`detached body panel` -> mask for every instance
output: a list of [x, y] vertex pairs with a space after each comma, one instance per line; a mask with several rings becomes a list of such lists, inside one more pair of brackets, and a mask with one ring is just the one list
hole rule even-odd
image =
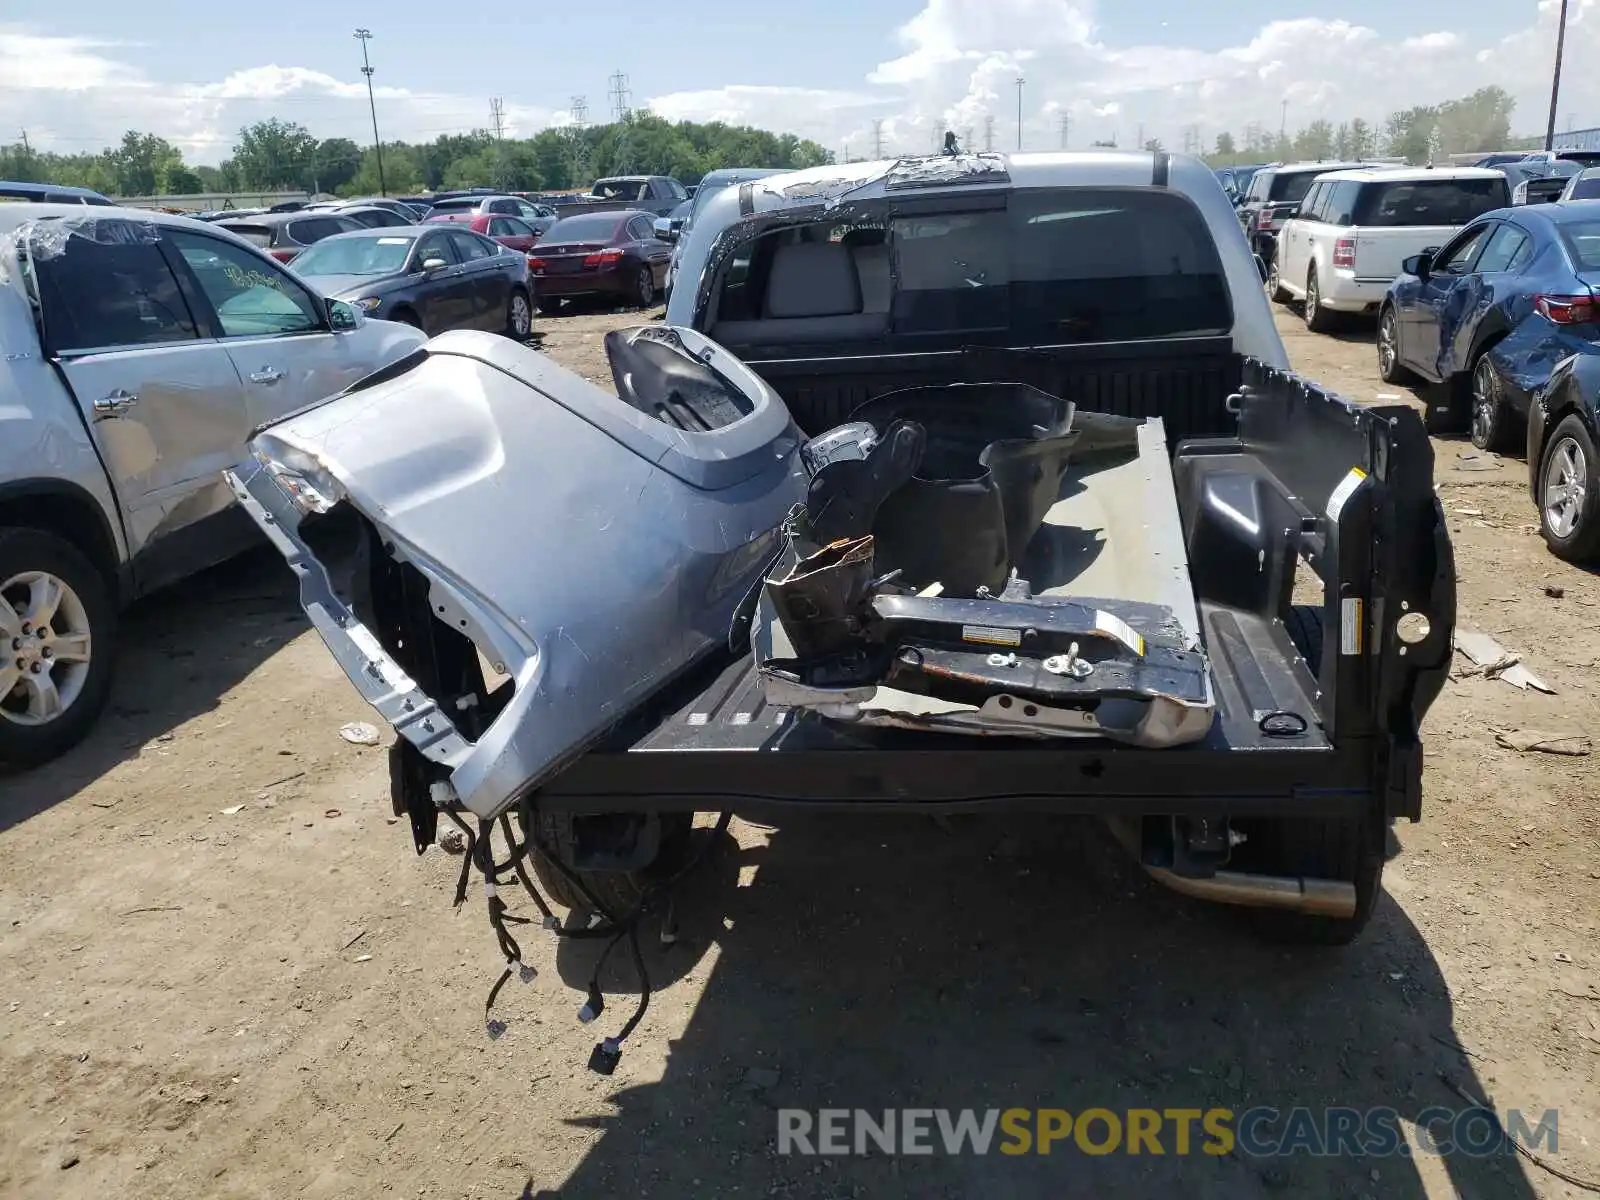
[[[261, 432], [252, 444], [257, 459], [231, 474], [236, 493], [298, 572], [305, 607], [356, 687], [426, 759], [444, 769], [461, 803], [481, 817], [497, 816], [707, 652], [725, 644], [732, 615], [776, 550], [772, 532], [804, 492], [797, 437], [782, 402], [749, 371], [694, 332], [649, 329], [613, 336], [609, 348], [625, 403], [526, 348], [490, 335], [457, 333], [437, 339], [393, 373]], [[301, 513], [330, 509], [324, 533]]]

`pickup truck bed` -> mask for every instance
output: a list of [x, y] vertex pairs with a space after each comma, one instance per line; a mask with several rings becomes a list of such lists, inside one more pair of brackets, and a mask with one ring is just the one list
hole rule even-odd
[[[1220, 361], [1213, 348], [1189, 346], [1118, 367], [1096, 346], [1092, 368], [1070, 347], [1063, 354], [994, 352], [987, 367], [1051, 388], [1091, 409], [1146, 417], [1162, 412], [1195, 434], [1237, 424], [1240, 436], [1178, 445], [1173, 463], [1183, 550], [1187, 552], [1201, 633], [1212, 667], [1218, 717], [1200, 743], [1165, 749], [855, 728], [768, 705], [748, 655], [723, 657], [691, 672], [540, 790], [540, 807], [573, 811], [825, 808], [946, 811], [1011, 806], [1064, 812], [1271, 815], [1351, 814], [1375, 802], [1393, 818], [1420, 812], [1420, 755], [1413, 724], [1442, 683], [1449, 652], [1429, 643], [1405, 649], [1377, 629], [1388, 601], [1427, 612], [1441, 629], [1454, 622], [1453, 575], [1431, 485], [1430, 450], [1415, 415], [1398, 410], [1357, 407], [1296, 377], [1248, 360]], [[900, 375], [819, 393], [815, 375], [804, 392], [784, 388], [782, 370], [755, 364], [786, 396], [803, 426], [844, 417], [847, 400], [911, 384], [942, 364], [929, 362]], [[1295, 571], [1320, 575], [1326, 594], [1320, 611], [1290, 609]], [[1243, 381], [1242, 396], [1230, 397], [1217, 386], [1226, 378]], [[1373, 592], [1373, 576], [1388, 581], [1389, 597]]]

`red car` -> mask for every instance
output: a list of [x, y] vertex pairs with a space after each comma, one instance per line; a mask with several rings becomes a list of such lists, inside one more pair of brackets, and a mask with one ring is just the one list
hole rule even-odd
[[568, 216], [557, 221], [544, 235], [535, 252], [528, 256], [528, 266], [537, 283], [539, 310], [548, 315], [560, 311], [564, 298], [604, 295], [645, 307], [655, 304], [668, 267], [673, 246], [654, 237], [654, 214], [634, 209]]
[[531, 249], [540, 239], [540, 233], [532, 225], [518, 217], [496, 214], [461, 212], [444, 214], [429, 217], [425, 223], [443, 223], [460, 224], [509, 248], [525, 252]]

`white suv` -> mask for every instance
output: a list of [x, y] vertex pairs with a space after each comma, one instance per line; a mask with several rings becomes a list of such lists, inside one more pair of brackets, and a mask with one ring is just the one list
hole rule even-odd
[[1338, 313], [1375, 313], [1406, 257], [1443, 245], [1457, 229], [1485, 213], [1511, 204], [1506, 177], [1499, 171], [1476, 168], [1367, 168], [1332, 172], [1318, 177], [1294, 216], [1281, 229], [1267, 287], [1275, 301], [1304, 300], [1306, 325], [1314, 332], [1327, 331]]

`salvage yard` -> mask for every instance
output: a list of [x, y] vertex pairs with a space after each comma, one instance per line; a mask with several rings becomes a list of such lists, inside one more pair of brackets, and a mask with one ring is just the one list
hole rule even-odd
[[[658, 990], [614, 1077], [585, 1070], [591, 1044], [625, 1020], [632, 1000], [616, 993], [597, 1027], [577, 1023], [594, 948], [518, 929], [534, 980], [508, 984], [495, 1009], [509, 1030], [486, 1037], [483, 1001], [501, 966], [477, 890], [460, 913], [450, 907], [461, 859], [435, 847], [419, 859], [389, 809], [384, 750], [345, 741], [340, 727], [373, 718], [304, 620], [280, 557], [260, 551], [142, 603], [126, 616], [120, 674], [107, 716], [82, 747], [38, 772], [0, 778], [0, 1072], [0, 1195], [21, 1197], [1060, 1196], [1068, 1183], [1104, 1195], [1524, 1198], [1582, 1194], [1521, 1157], [1341, 1159], [1123, 1155], [1089, 1158], [1064, 1142], [1051, 1157], [778, 1158], [777, 1108], [994, 1107], [1392, 1107], [1409, 1126], [1428, 1107], [1464, 1108], [1463, 1091], [1503, 1111], [1559, 1109], [1560, 1149], [1539, 1154], [1568, 1174], [1600, 1179], [1600, 777], [1595, 757], [1560, 755], [1600, 729], [1600, 577], [1551, 557], [1539, 536], [1522, 459], [1475, 454], [1465, 440], [1436, 440], [1436, 480], [1456, 545], [1460, 629], [1491, 635], [1555, 694], [1458, 669], [1428, 717], [1423, 824], [1398, 826], [1379, 914], [1347, 951], [1288, 953], [1254, 939], [1235, 914], [1183, 899], [1144, 879], [1095, 823], [1044, 817], [795, 819], [776, 827], [738, 822], [684, 899], [679, 944], [647, 951]], [[1382, 393], [1369, 329], [1318, 337], [1282, 308], [1278, 320], [1296, 369], [1366, 403]], [[586, 377], [610, 385], [599, 337], [638, 314], [586, 314], [534, 321], [533, 342]]]

